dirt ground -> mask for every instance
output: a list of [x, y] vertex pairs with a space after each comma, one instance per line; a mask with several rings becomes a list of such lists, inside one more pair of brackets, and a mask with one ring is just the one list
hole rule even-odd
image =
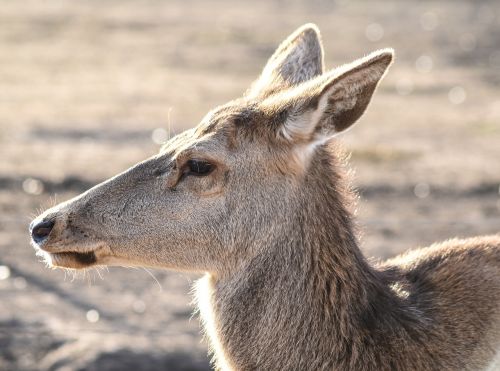
[[243, 93], [279, 42], [302, 23], [317, 22], [322, 32], [328, 68], [341, 65], [380, 47], [395, 47], [397, 58], [367, 112], [355, 128], [339, 138], [351, 154], [350, 165], [356, 170], [354, 181], [360, 195], [358, 214], [363, 250], [367, 256], [381, 260], [407, 249], [458, 236], [500, 233], [500, 1], [311, 1], [259, 0], [250, 2], [189, 0], [159, 1], [0, 1], [0, 370], [210, 370], [206, 349], [188, 292], [195, 276], [156, 270], [112, 268], [78, 277], [44, 268], [29, 245], [28, 222], [40, 209], [69, 198], [157, 151], [164, 136], [196, 125], [207, 110]]

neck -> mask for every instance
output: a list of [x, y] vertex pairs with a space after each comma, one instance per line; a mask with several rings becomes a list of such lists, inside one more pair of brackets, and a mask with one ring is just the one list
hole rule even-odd
[[[240, 370], [253, 369], [317, 369], [355, 366], [361, 357], [366, 357], [368, 349], [361, 348], [372, 334], [382, 333], [381, 328], [394, 325], [387, 323], [395, 320], [403, 310], [397, 296], [388, 287], [389, 280], [381, 273], [369, 266], [359, 250], [353, 228], [350, 214], [346, 209], [346, 193], [339, 176], [329, 166], [327, 180], [323, 169], [316, 167], [318, 174], [311, 170], [304, 179], [304, 194], [310, 195], [297, 203], [296, 218], [290, 229], [258, 255], [230, 276], [219, 278], [208, 275], [199, 282], [197, 291], [200, 310], [219, 368]], [[315, 160], [323, 163], [321, 156]]]

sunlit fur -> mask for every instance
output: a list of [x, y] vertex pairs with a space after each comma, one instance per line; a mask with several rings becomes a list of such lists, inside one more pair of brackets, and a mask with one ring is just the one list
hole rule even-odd
[[[411, 252], [378, 265], [369, 264], [359, 249], [353, 214], [355, 195], [351, 191], [339, 147], [334, 136], [352, 126], [367, 108], [377, 86], [393, 60], [393, 51], [386, 48], [332, 71], [323, 71], [323, 50], [316, 26], [306, 24], [284, 41], [270, 59], [260, 77], [242, 97], [212, 110], [198, 126], [171, 139], [159, 153], [71, 200], [45, 211], [34, 223], [48, 218], [56, 222], [46, 240], [34, 245], [59, 266], [78, 268], [104, 265], [151, 266], [206, 274], [194, 288], [195, 299], [214, 357], [215, 368], [225, 370], [495, 370], [500, 342], [500, 236], [453, 240]], [[187, 164], [194, 159], [210, 162], [214, 171], [199, 177], [192, 173]]]

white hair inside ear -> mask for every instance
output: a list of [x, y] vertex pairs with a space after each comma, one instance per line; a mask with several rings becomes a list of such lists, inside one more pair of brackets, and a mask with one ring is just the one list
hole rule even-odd
[[321, 136], [315, 139], [311, 142], [305, 143], [300, 145], [296, 145], [293, 150], [293, 156], [300, 165], [304, 168], [308, 166], [311, 160], [317, 149], [329, 141], [333, 136]]

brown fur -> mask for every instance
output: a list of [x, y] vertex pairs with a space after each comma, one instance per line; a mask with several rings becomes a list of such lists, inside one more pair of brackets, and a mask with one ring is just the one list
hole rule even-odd
[[[198, 306], [219, 369], [254, 370], [461, 370], [493, 369], [500, 344], [500, 236], [451, 241], [414, 251], [379, 265], [370, 265], [360, 251], [351, 211], [354, 197], [347, 186], [340, 155], [332, 136], [352, 125], [362, 115], [393, 57], [390, 49], [377, 52], [353, 63], [323, 74], [323, 55], [317, 28], [311, 25], [300, 28], [277, 49], [261, 76], [244, 97], [211, 111], [198, 127], [172, 138], [160, 153], [74, 199], [50, 209], [34, 221], [55, 220], [55, 225], [47, 239], [35, 246], [51, 265], [78, 268], [96, 265], [144, 265], [206, 273], [195, 289]], [[212, 173], [198, 177], [186, 171], [190, 160], [205, 160], [214, 166]]]

